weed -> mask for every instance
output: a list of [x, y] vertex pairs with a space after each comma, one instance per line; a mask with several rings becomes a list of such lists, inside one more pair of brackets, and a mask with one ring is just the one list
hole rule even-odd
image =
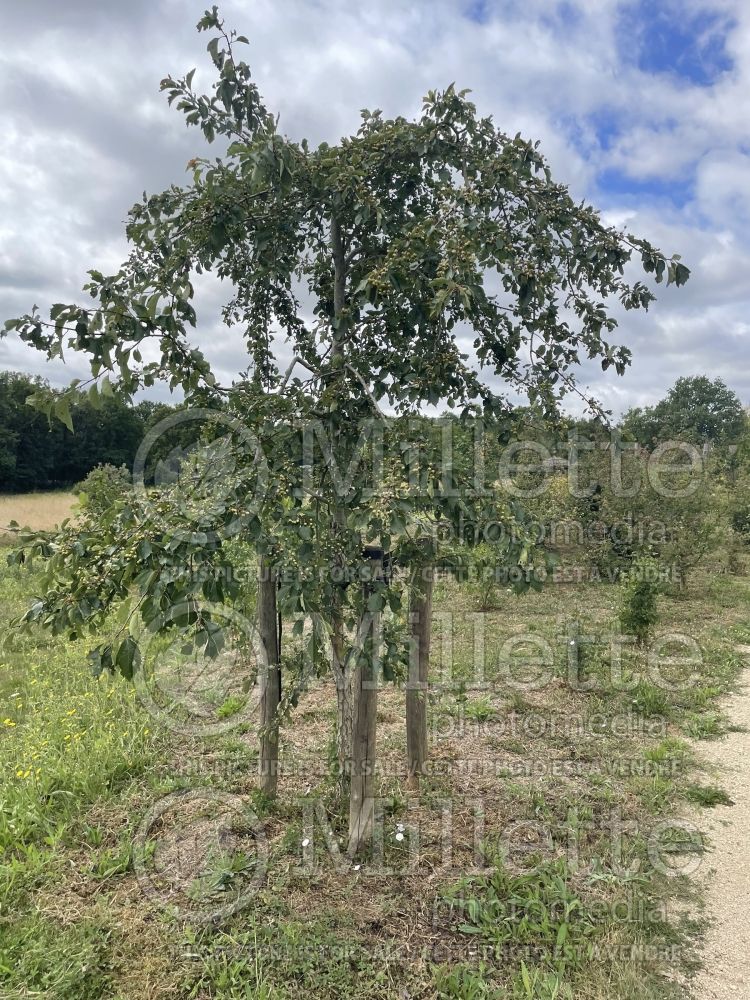
[[238, 714], [246, 705], [248, 699], [233, 695], [229, 695], [216, 710], [217, 717], [221, 719], [226, 719]]
[[734, 802], [728, 794], [722, 789], [715, 786], [703, 786], [695, 784], [688, 786], [685, 790], [685, 797], [692, 803], [705, 807], [713, 807], [717, 805], [724, 805], [729, 806], [734, 805]]
[[687, 733], [694, 738], [707, 740], [716, 739], [724, 734], [726, 726], [725, 718], [721, 713], [714, 711], [702, 713], [689, 713], [685, 720], [684, 727]]
[[665, 691], [661, 688], [647, 682], [641, 681], [636, 686], [631, 694], [631, 703], [634, 710], [646, 718], [663, 717], [670, 715], [670, 702]]
[[677, 762], [683, 764], [690, 760], [692, 753], [688, 744], [684, 741], [675, 737], [667, 737], [657, 745], [644, 751], [644, 758], [656, 764], [671, 764]]
[[572, 1000], [573, 994], [570, 986], [564, 983], [558, 974], [545, 971], [535, 968], [529, 969], [523, 961], [520, 972], [513, 982], [513, 998], [520, 1000]]
[[494, 720], [498, 717], [497, 711], [487, 696], [475, 700], [465, 702], [462, 708], [463, 715], [466, 720], [481, 723]]
[[445, 893], [445, 898], [461, 914], [463, 921], [458, 928], [461, 932], [480, 936], [496, 947], [532, 947], [550, 971], [563, 972], [566, 968], [578, 966], [591, 951], [592, 940], [596, 930], [596, 921], [571, 888], [567, 862], [563, 859], [544, 862], [531, 870], [516, 874], [510, 872], [502, 859], [497, 857], [489, 875], [463, 879]]
[[127, 873], [131, 867], [131, 851], [129, 843], [114, 848], [104, 849], [97, 855], [96, 860], [92, 868], [92, 874], [97, 881], [105, 881], [113, 877]]
[[61, 925], [34, 915], [4, 928], [0, 948], [0, 994], [5, 997], [38, 995], [53, 998], [74, 998], [78, 1000], [98, 1000], [111, 994], [111, 969], [109, 957], [110, 929], [100, 921], [86, 920], [67, 925]]
[[464, 963], [452, 966], [437, 967], [433, 971], [433, 979], [439, 1000], [500, 1000], [507, 995], [488, 983], [490, 973], [484, 962], [474, 966]]
[[[210, 995], [225, 1000], [242, 1000], [250, 996], [279, 1000], [307, 995], [324, 1000], [336, 1000], [340, 997], [388, 995], [374, 992], [388, 981], [388, 963], [377, 959], [370, 949], [352, 934], [323, 921], [283, 921], [271, 928], [251, 918], [244, 921], [242, 929], [232, 929], [190, 938], [191, 952], [197, 959], [195, 971], [189, 986], [189, 997], [203, 996], [208, 988]], [[280, 983], [290, 983], [290, 991], [283, 987]]]

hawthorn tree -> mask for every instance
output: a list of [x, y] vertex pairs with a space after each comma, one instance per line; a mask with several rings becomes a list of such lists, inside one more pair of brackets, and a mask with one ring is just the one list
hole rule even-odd
[[[604, 225], [594, 208], [574, 202], [565, 187], [554, 182], [537, 145], [504, 134], [455, 87], [429, 92], [415, 121], [364, 109], [357, 132], [334, 145], [293, 140], [281, 132], [237, 50], [248, 41], [225, 27], [215, 6], [199, 20], [218, 78], [208, 96], [193, 90], [194, 73], [161, 82], [166, 96], [221, 154], [190, 160], [191, 182], [146, 197], [131, 209], [126, 231], [132, 251], [116, 275], [89, 272], [90, 306], [55, 304], [46, 319], [36, 310], [5, 325], [52, 359], [66, 346], [91, 356], [91, 400], [103, 385], [125, 398], [160, 379], [183, 390], [189, 404], [222, 405], [243, 423], [219, 497], [208, 491], [203, 509], [187, 512], [174, 492], [116, 507], [97, 531], [72, 529], [51, 544], [50, 587], [29, 616], [57, 629], [95, 631], [113, 602], [129, 600], [132, 614], [154, 630], [169, 627], [177, 605], [206, 648], [219, 649], [222, 634], [205, 602], [232, 600], [237, 594], [165, 572], [174, 566], [228, 560], [226, 538], [238, 534], [253, 541], [268, 572], [279, 574], [279, 589], [264, 588], [283, 615], [300, 615], [293, 632], [313, 663], [329, 663], [337, 683], [339, 760], [348, 773], [350, 852], [357, 851], [372, 826], [377, 666], [387, 675], [405, 653], [382, 611], [401, 607], [400, 584], [385, 571], [393, 548], [424, 553], [416, 526], [425, 516], [450, 520], [493, 506], [492, 497], [470, 495], [445, 461], [425, 464], [418, 491], [409, 488], [412, 443], [402, 435], [403, 423], [429, 405], [445, 404], [465, 420], [491, 421], [509, 408], [506, 392], [522, 390], [533, 405], [552, 410], [566, 393], [578, 392], [574, 369], [585, 357], [623, 374], [631, 354], [608, 339], [618, 325], [605, 303], [613, 297], [627, 309], [647, 308], [655, 295], [643, 281], [625, 279], [625, 268], [634, 257], [656, 282], [685, 283], [689, 270], [639, 238]], [[194, 275], [217, 274], [229, 291], [222, 319], [247, 345], [249, 368], [230, 386], [219, 386], [205, 357], [188, 339], [195, 325]], [[128, 634], [118, 647], [94, 650], [98, 664], [131, 674], [138, 664], [137, 642]], [[385, 446], [396, 485], [384, 492], [370, 475], [341, 476]], [[49, 412], [67, 418], [66, 393], [37, 401]], [[510, 562], [529, 558], [521, 541], [506, 552]], [[279, 687], [267, 683], [270, 714], [275, 715]], [[279, 342], [290, 344], [291, 362], [279, 364]], [[203, 531], [206, 507], [222, 532]], [[422, 609], [429, 608], [428, 594], [418, 588]]]

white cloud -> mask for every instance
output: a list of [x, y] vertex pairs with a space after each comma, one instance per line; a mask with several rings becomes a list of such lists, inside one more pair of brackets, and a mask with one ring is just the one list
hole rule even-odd
[[[741, 0], [688, 0], [691, 11], [711, 9], [735, 20], [725, 44], [734, 66], [711, 86], [698, 87], [677, 75], [641, 73], [631, 57], [639, 37], [623, 37], [621, 15], [636, 0], [581, 0], [567, 5], [573, 16], [546, 0], [506, 0], [488, 4], [481, 24], [471, 20], [459, 0], [367, 3], [338, 0], [231, 0], [221, 6], [228, 20], [250, 36], [249, 62], [270, 106], [281, 111], [282, 127], [296, 137], [333, 141], [357, 128], [360, 107], [382, 107], [386, 114], [415, 115], [425, 90], [455, 81], [471, 88], [481, 112], [492, 112], [501, 128], [540, 140], [556, 175], [571, 185], [574, 196], [587, 198], [668, 252], [680, 251], [694, 273], [686, 290], [664, 292], [649, 316], [623, 315], [621, 334], [635, 352], [634, 368], [622, 381], [588, 368], [584, 371], [596, 393], [616, 410], [660, 397], [676, 376], [698, 372], [722, 375], [750, 402], [748, 354], [750, 173], [746, 146], [750, 104], [750, 11]], [[157, 93], [160, 78], [198, 66], [197, 83], [209, 84], [204, 36], [195, 35], [193, 24], [203, 9], [177, 0], [136, 0], [126, 5], [93, 5], [83, 0], [42, 0], [30, 7], [5, 6], [0, 15], [0, 125], [5, 141], [0, 151], [0, 320], [38, 303], [73, 298], [90, 266], [113, 268], [123, 253], [122, 219], [144, 187], [152, 191], [184, 178], [185, 161], [202, 147], [200, 134], [188, 131]], [[244, 349], [239, 331], [223, 331], [217, 318], [223, 294], [215, 288], [202, 294], [199, 338], [225, 377], [244, 366]], [[0, 341], [0, 364], [41, 371], [46, 367], [40, 356], [11, 340]], [[51, 368], [49, 376], [63, 383], [79, 371]], [[664, 195], [676, 184], [685, 197], [681, 208]], [[622, 177], [616, 189], [606, 182], [612, 169]]]

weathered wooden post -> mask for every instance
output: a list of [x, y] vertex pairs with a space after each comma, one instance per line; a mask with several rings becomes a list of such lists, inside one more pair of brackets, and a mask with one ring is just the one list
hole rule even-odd
[[383, 573], [383, 551], [369, 546], [365, 551], [369, 563], [363, 585], [363, 610], [355, 645], [351, 655], [358, 657], [352, 680], [352, 699], [353, 715], [348, 854], [353, 857], [372, 833], [374, 813], [374, 793], [376, 754], [376, 725], [380, 659], [381, 631], [381, 611], [368, 611], [368, 601]]
[[261, 559], [258, 588], [258, 614], [260, 638], [262, 650], [262, 662], [258, 664], [260, 688], [260, 745], [259, 768], [262, 792], [270, 798], [276, 795], [278, 775], [279, 741], [278, 710], [281, 698], [281, 680], [277, 604], [276, 592], [277, 588], [276, 575], [266, 559]]
[[427, 756], [427, 708], [434, 570], [434, 566], [419, 563], [412, 571], [409, 602], [410, 635], [409, 670], [406, 691], [407, 773], [407, 788], [418, 789], [419, 781]]

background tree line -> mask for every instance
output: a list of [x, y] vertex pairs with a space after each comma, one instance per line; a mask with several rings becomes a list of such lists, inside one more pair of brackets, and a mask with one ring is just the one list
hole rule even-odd
[[[73, 432], [59, 420], [50, 421], [46, 415], [26, 404], [27, 397], [50, 387], [45, 379], [17, 372], [0, 372], [0, 492], [22, 492], [70, 487], [78, 483], [97, 465], [125, 466], [130, 470], [138, 448], [148, 430], [181, 407], [148, 401], [130, 405], [113, 396], [103, 396], [95, 405], [83, 391], [72, 401], [70, 409]], [[158, 441], [150, 458], [155, 461], [165, 458], [171, 450], [179, 447], [180, 428], [175, 428]]]
[[[70, 406], [74, 431], [26, 404], [27, 398], [42, 389], [50, 389], [47, 380], [19, 372], [0, 372], [0, 492], [22, 492], [74, 486], [98, 465], [127, 466], [130, 470], [140, 443], [151, 428], [183, 407], [146, 400], [131, 405], [114, 396], [104, 396], [94, 405], [82, 391]], [[626, 413], [618, 426], [624, 437], [650, 450], [666, 440], [679, 440], [724, 451], [730, 469], [750, 468], [750, 422], [739, 398], [722, 380], [698, 376], [678, 379], [666, 396], [653, 407], [635, 408]], [[525, 438], [541, 442], [563, 457], [567, 452], [567, 434], [572, 431], [590, 439], [601, 435], [603, 428], [598, 420], [563, 417], [553, 422], [536, 419], [532, 410], [523, 406], [496, 423], [496, 446], [502, 447], [514, 440]], [[176, 464], [193, 431], [177, 426], [161, 435], [148, 456], [152, 471], [156, 463]]]

